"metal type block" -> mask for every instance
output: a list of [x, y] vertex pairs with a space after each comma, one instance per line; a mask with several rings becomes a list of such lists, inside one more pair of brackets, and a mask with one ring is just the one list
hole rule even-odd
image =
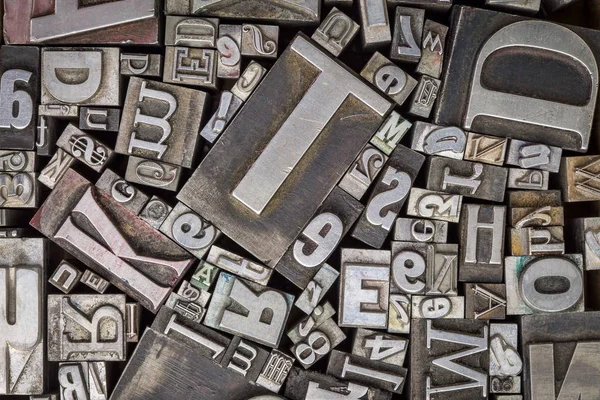
[[[218, 146], [213, 147], [177, 197], [202, 216], [206, 216], [228, 236], [267, 265], [274, 266], [290, 246], [353, 161], [391, 108], [390, 103], [316, 47], [304, 35], [299, 35], [277, 61], [255, 93], [221, 136]], [[303, 119], [303, 128], [298, 130], [298, 119]], [[358, 111], [361, 119], [354, 118]], [[267, 104], [263, 98], [271, 99]]]
[[45, 383], [45, 329], [46, 325], [45, 310], [45, 291], [47, 247], [45, 239], [24, 238], [0, 240], [0, 258], [3, 264], [0, 268], [0, 285], [2, 292], [0, 299], [0, 354], [2, 361], [0, 365], [0, 395], [35, 394], [43, 394]]
[[392, 396], [390, 392], [367, 386], [360, 385], [356, 383], [339, 380], [333, 376], [294, 367], [292, 368], [286, 381], [284, 395], [291, 400], [317, 399], [324, 400], [347, 400], [358, 399], [381, 400], [390, 400]]
[[453, 0], [387, 0], [389, 6], [407, 6], [420, 8], [431, 11], [436, 12], [446, 12], [451, 8], [453, 4]]
[[429, 245], [425, 243], [405, 242], [394, 242], [391, 243], [392, 259], [391, 267], [390, 290], [392, 293], [413, 294], [424, 294], [426, 286], [426, 271], [428, 251]]
[[448, 225], [448, 221], [433, 221], [425, 219], [409, 218], [397, 218], [395, 223], [394, 240], [397, 241], [423, 242], [430, 243], [447, 243]]
[[509, 145], [509, 139], [500, 137], [489, 136], [471, 132], [468, 132], [467, 137], [467, 142], [464, 156], [464, 160], [479, 162], [501, 166], [504, 164], [506, 156], [506, 152]]
[[61, 148], [58, 148], [53, 156], [44, 169], [43, 168], [37, 180], [51, 189], [54, 189], [59, 180], [60, 180], [75, 161], [75, 158]]
[[592, 201], [600, 200], [600, 156], [596, 155], [572, 157], [566, 157], [562, 159], [560, 171], [560, 181], [562, 186], [563, 200], [567, 202]]
[[463, 159], [465, 148], [467, 141], [467, 135], [460, 128], [454, 127], [444, 127], [420, 121], [416, 121], [413, 126], [411, 149], [430, 155], [436, 155], [461, 160]]
[[279, 392], [281, 388], [292, 368], [295, 359], [273, 348], [256, 382], [257, 385], [264, 387], [275, 393]]
[[515, 168], [509, 168], [508, 172], [507, 189], [514, 189], [537, 190], [548, 190], [549, 182], [549, 172], [547, 171], [531, 170]]
[[269, 356], [269, 351], [251, 342], [235, 336], [230, 343], [220, 363], [221, 366], [241, 375], [250, 382], [255, 383]]
[[347, 337], [330, 317], [317, 327], [311, 330], [306, 339], [293, 345], [290, 349], [302, 367], [308, 369], [327, 354]]
[[361, 203], [339, 188], [334, 188], [321, 205], [313, 217], [283, 256], [276, 266], [276, 270], [301, 289], [306, 287], [337, 247], [350, 228], [355, 222], [364, 208]]
[[235, 84], [231, 90], [234, 96], [235, 96], [243, 101], [247, 100], [261, 81], [267, 71], [267, 70], [255, 61], [251, 61]]
[[584, 218], [575, 219], [575, 243], [577, 252], [583, 254], [585, 265], [585, 271], [600, 270], [600, 218], [594, 217]]
[[125, 330], [126, 316], [125, 295], [74, 295], [48, 295], [48, 330], [47, 334], [48, 344], [47, 354], [49, 361], [126, 361], [126, 347]]
[[335, 350], [333, 350], [330, 357], [327, 369], [327, 374], [332, 375], [337, 378], [344, 379], [363, 385], [377, 388], [389, 391], [397, 394], [401, 394], [403, 390], [408, 370], [399, 366], [390, 364], [380, 361], [371, 360], [367, 358], [354, 355]]
[[157, 45], [159, 40], [159, 4], [152, 0], [135, 0], [94, 2], [61, 0], [53, 1], [5, 0], [5, 9], [4, 38], [7, 43], [20, 44], [36, 43], [81, 45], [86, 44], [124, 44]]
[[[163, 73], [163, 82], [172, 84], [192, 86], [209, 89], [213, 90], [217, 88], [217, 51], [210, 49], [200, 49], [191, 47], [171, 46], [166, 46], [165, 61]], [[170, 114], [177, 106], [177, 100], [174, 105], [172, 102], [173, 98], [168, 97], [169, 101], [165, 97], [159, 100], [168, 101], [170, 106]]]
[[[242, 337], [273, 348], [278, 347], [290, 311], [294, 300], [294, 296], [241, 279], [221, 271], [205, 319], [204, 324], [210, 327]], [[262, 318], [265, 312], [270, 313], [269, 321]]]
[[31, 235], [31, 233], [28, 228], [0, 228], [0, 239], [11, 238], [22, 238], [27, 237]]
[[428, 120], [438, 95], [439, 89], [441, 85], [441, 80], [424, 75], [419, 78], [418, 84], [411, 98], [408, 113], [413, 116], [423, 118]]
[[510, 207], [509, 226], [516, 228], [547, 226], [564, 226], [565, 222], [564, 217], [564, 212], [563, 207], [556, 207], [547, 206], [543, 207]]
[[427, 246], [427, 253], [426, 280], [425, 295], [439, 295], [454, 296], [458, 294], [457, 287], [458, 265], [458, 244], [433, 244]]
[[114, 108], [103, 108], [81, 107], [79, 117], [79, 129], [109, 132], [118, 132], [120, 120], [121, 110]]
[[[521, 376], [490, 376], [490, 394], [497, 393], [521, 393], [522, 389], [522, 381]], [[491, 352], [490, 357], [490, 363], [493, 356]]]
[[5, 209], [0, 209], [0, 227], [22, 226], [24, 222], [24, 218], [29, 213], [25, 210]]
[[148, 196], [126, 181], [110, 169], [106, 169], [97, 181], [95, 186], [99, 189], [103, 191], [113, 199], [135, 214], [138, 215], [149, 200]]
[[533, 15], [537, 14], [540, 10], [541, 0], [486, 0], [485, 4], [487, 8], [498, 9], [503, 11], [524, 14]]
[[59, 398], [57, 394], [45, 394], [43, 395], [31, 395], [29, 396], [29, 400], [59, 400]]
[[523, 396], [521, 395], [496, 395], [494, 398], [494, 400], [523, 400]]
[[538, 255], [565, 254], [565, 242], [562, 226], [548, 226], [546, 227], [538, 227], [512, 228], [510, 233], [511, 245], [511, 255], [516, 256]]
[[306, 339], [311, 332], [333, 316], [335, 314], [335, 310], [329, 302], [325, 302], [321, 305], [318, 305], [309, 316], [305, 317], [301, 320], [286, 333], [292, 343], [296, 344]]
[[243, 101], [228, 90], [223, 90], [221, 94], [217, 111], [213, 115], [200, 132], [200, 135], [208, 142], [212, 144], [217, 140], [220, 135], [225, 129], [229, 123], [234, 117], [243, 104]]
[[459, 194], [468, 197], [498, 202], [503, 202], [508, 174], [508, 169], [500, 167], [466, 161], [450, 159], [442, 157], [433, 156], [429, 160], [427, 171], [427, 189], [442, 191], [455, 194]]
[[34, 208], [38, 206], [39, 188], [37, 180], [37, 173], [31, 172], [20, 172], [16, 173], [0, 172], [0, 207], [5, 208]]
[[489, 326], [487, 321], [451, 319], [415, 319], [412, 324], [411, 341], [411, 378], [410, 387], [413, 398], [418, 399], [447, 400], [463, 400], [484, 399], [488, 398], [488, 369], [489, 361], [488, 332]]
[[146, 222], [154, 228], [158, 230], [173, 208], [163, 200], [156, 196], [152, 196], [152, 197], [146, 204], [138, 215], [139, 218]]
[[385, 47], [391, 42], [391, 29], [387, 7], [385, 0], [358, 0], [359, 13], [361, 29], [362, 45], [364, 50], [368, 51], [376, 48]]
[[341, 180], [337, 185], [358, 200], [360, 200], [384, 166], [388, 158], [385, 154], [370, 144], [367, 144]]
[[390, 251], [378, 250], [348, 249], [342, 249], [341, 256], [340, 300], [338, 325], [342, 327], [359, 327], [381, 329], [387, 329], [390, 283]]
[[408, 195], [414, 181], [425, 160], [424, 156], [399, 144], [391, 154], [384, 169], [378, 177], [365, 209], [353, 229], [352, 236], [373, 247], [380, 248], [387, 237]]
[[387, 331], [390, 333], [395, 333], [410, 334], [411, 307], [411, 295], [397, 294], [391, 289], [389, 304], [388, 323]]
[[519, 315], [539, 313], [554, 313], [570, 311], [584, 311], [583, 257], [579, 254], [568, 254], [556, 256], [532, 256], [506, 257], [505, 262], [506, 273], [507, 315]]
[[556, 12], [564, 8], [566, 8], [576, 2], [576, 0], [543, 0], [542, 3], [542, 7], [543, 11], [547, 14], [551, 14]]
[[207, 257], [207, 262], [218, 267], [223, 270], [261, 285], [266, 286], [272, 274], [273, 270], [270, 268], [258, 263], [252, 261], [246, 258], [225, 250], [216, 246], [212, 246]]
[[[153, 329], [147, 329], [125, 369], [111, 396], [111, 400], [185, 399], [195, 398], [205, 400], [247, 400], [262, 395], [272, 394], [268, 389], [252, 384], [239, 374], [227, 368], [223, 368], [211, 359], [205, 356], [203, 348], [196, 342], [191, 346], [184, 342], [182, 338], [188, 339], [184, 334], [174, 330], [183, 327], [177, 323], [170, 326], [168, 336]], [[194, 331], [184, 331], [193, 336], [197, 336]]]
[[45, 105], [120, 106], [120, 99], [119, 48], [107, 48], [95, 47], [93, 48], [43, 48], [41, 55], [41, 103]]
[[50, 283], [57, 288], [63, 293], [68, 294], [74, 287], [79, 281], [83, 273], [66, 261], [61, 261], [49, 280], [49, 284]]
[[103, 294], [106, 290], [109, 284], [107, 280], [104, 279], [90, 270], [86, 270], [83, 275], [80, 279], [80, 281], [97, 292]]
[[40, 104], [38, 107], [38, 115], [50, 117], [55, 118], [61, 120], [76, 120], [79, 115], [79, 111], [80, 107], [77, 105], [55, 104]]
[[439, 79], [441, 75], [444, 58], [446, 42], [446, 38], [448, 31], [448, 27], [428, 19], [425, 21], [422, 36], [422, 52], [421, 57], [416, 69], [416, 73], [434, 78]]
[[242, 29], [241, 25], [231, 25], [221, 24], [219, 28], [219, 37], [216, 43], [218, 53], [217, 66], [217, 77], [225, 79], [235, 79], [240, 76], [241, 68], [241, 43]]
[[317, 43], [327, 50], [336, 57], [340, 55], [354, 38], [361, 27], [347, 15], [341, 11], [334, 7], [322, 22], [314, 33], [311, 38]]
[[[490, 323], [490, 329], [489, 333], [490, 341], [490, 356], [489, 373], [490, 377], [515, 377], [521, 374], [523, 365], [522, 359], [518, 352], [519, 330], [517, 324], [499, 323]], [[520, 393], [520, 390], [514, 391], [508, 391], [509, 389], [502, 388], [504, 393]], [[498, 393], [499, 391], [494, 389], [493, 379], [491, 383], [490, 391]], [[519, 387], [520, 385], [520, 376], [519, 378]]]
[[182, 297], [182, 298], [195, 303], [203, 307], [207, 306], [211, 295], [208, 291], [199, 289], [191, 285], [189, 281], [183, 280], [176, 294]]
[[115, 151], [122, 154], [133, 155], [189, 168], [192, 164], [199, 142], [198, 133], [206, 102], [206, 93], [196, 90], [133, 77], [130, 80]]
[[2, 88], [0, 95], [0, 148], [5, 149], [33, 150], [36, 139], [37, 106], [40, 98], [39, 80], [40, 70], [40, 51], [37, 47], [4, 46], [0, 48], [0, 84]]
[[160, 227], [160, 231], [179, 245], [197, 258], [201, 260], [216, 240], [220, 236], [221, 232], [209, 222], [205, 220], [192, 211], [182, 203], [177, 203], [168, 215]]
[[410, 122], [405, 119], [396, 111], [392, 111], [388, 117], [373, 136], [370, 141], [370, 143], [389, 156], [396, 147], [402, 138], [408, 131], [412, 125]]
[[[201, 322], [206, 312], [206, 306], [210, 297], [210, 293], [206, 292], [201, 292], [194, 288], [198, 293], [197, 297], [194, 301], [188, 296], [182, 294], [181, 290], [177, 293], [171, 293], [164, 306], [174, 310], [178, 314], [192, 321], [199, 323]], [[188, 290], [186, 294], [191, 294]]]
[[327, 264], [323, 264], [298, 298], [294, 304], [297, 307], [305, 313], [310, 315], [320, 302], [337, 279], [339, 275], [339, 272]]
[[85, 400], [108, 400], [108, 395], [106, 369], [106, 362], [101, 361], [95, 362], [86, 362], [74, 363], [68, 362], [59, 364], [58, 371], [58, 379], [60, 387], [60, 400], [80, 399]]
[[530, 315], [521, 317], [521, 340], [524, 362], [524, 399], [529, 400], [554, 400], [565, 398], [595, 399], [600, 395], [600, 388], [597, 383], [600, 376], [600, 347], [598, 343], [600, 324], [600, 312], [576, 312], [572, 313]]
[[548, 206], [554, 207], [562, 205], [561, 196], [561, 192], [557, 190], [537, 191], [522, 190], [518, 191], [509, 191], [509, 207], [534, 207], [538, 208]]
[[390, 54], [391, 59], [403, 62], [414, 63], [420, 62], [421, 54], [421, 47], [425, 16], [425, 10], [417, 8], [400, 7], [396, 7], [394, 29]]
[[30, 151], [22, 151], [0, 150], [0, 172], [32, 172], [36, 170], [36, 152]]
[[220, 363], [224, 357], [225, 353], [231, 342], [231, 340], [217, 332], [206, 327], [198, 322], [186, 317], [169, 307], [162, 307], [156, 316], [152, 324], [151, 329], [177, 341], [186, 346], [188, 350], [212, 360], [216, 363]]
[[418, 319], [438, 319], [442, 318], [449, 319], [465, 319], [465, 296], [429, 296], [411, 295], [412, 305], [411, 317], [413, 320]]
[[57, 124], [54, 118], [52, 118], [38, 114], [38, 120], [36, 128], [37, 133], [36, 137], [35, 148], [37, 155], [42, 156], [52, 156], [55, 152], [57, 136]]
[[209, 291], [219, 272], [219, 268], [207, 262], [208, 261], [201, 260], [199, 265], [192, 276], [190, 281], [192, 285], [204, 291]]
[[469, 319], [503, 320], [506, 316], [506, 307], [507, 303], [506, 296], [506, 284], [475, 283], [464, 283], [464, 292], [466, 301], [465, 306], [465, 317]]
[[459, 222], [461, 209], [462, 199], [462, 195], [455, 195], [418, 188], [411, 188], [408, 200], [407, 215], [409, 216], [431, 218], [431, 219], [452, 222]]
[[375, 52], [361, 72], [361, 76], [373, 85], [399, 105], [402, 105], [413, 91], [417, 85], [417, 81], [399, 67], [389, 60], [379, 52]]
[[359, 328], [356, 332], [352, 347], [352, 354], [366, 358], [370, 360], [383, 362], [402, 367], [407, 353], [408, 339], [375, 331]]
[[[152, 312], [156, 312], [170, 293], [173, 287], [194, 261], [189, 254], [108, 196], [94, 188], [89, 182], [72, 170], [68, 170], [64, 177], [51, 193], [30, 223], [34, 227], [77, 258]], [[152, 265], [152, 268], [144, 268], [139, 265]]]
[[179, 46], [199, 48], [216, 48], [217, 38], [219, 34], [219, 20], [215, 18], [192, 18], [185, 16], [174, 16], [168, 15], [166, 18], [164, 46]]
[[555, 173], [559, 171], [561, 161], [562, 149], [558, 147], [534, 143], [514, 139], [510, 141], [510, 145], [506, 162], [509, 165], [513, 165], [527, 169], [536, 169], [543, 170]]
[[134, 53], [121, 53], [120, 58], [120, 74], [126, 76], [137, 76], [160, 77], [162, 76], [163, 56], [160, 54]]
[[137, 303], [126, 303], [126, 342], [138, 342], [141, 334], [140, 326], [141, 312], [141, 306]]
[[248, 23], [242, 25], [241, 46], [241, 55], [244, 56], [275, 59], [278, 53], [279, 31], [279, 26], [275, 25], [269, 25], [247, 24]]
[[130, 182], [170, 191], [176, 191], [179, 185], [182, 173], [182, 167], [180, 166], [133, 156], [129, 156], [125, 175], [125, 179]]
[[[462, 126], [466, 130], [486, 134], [512, 138], [559, 147], [565, 150], [585, 152], [588, 147], [598, 88], [598, 62], [600, 54], [600, 33], [583, 28], [562, 26], [548, 21], [543, 21], [492, 11], [459, 6], [453, 9], [452, 26], [443, 78], [444, 86], [441, 91], [434, 119], [437, 124]], [[555, 80], [556, 75], [563, 78], [559, 81]]]
[[503, 270], [504, 241], [506, 221], [506, 206], [499, 206], [472, 204], [464, 204], [462, 214], [464, 218], [460, 221], [461, 239], [461, 251], [459, 265], [459, 281], [464, 282], [502, 282]]
[[70, 153], [76, 159], [82, 162], [97, 172], [102, 172], [114, 155], [113, 150], [91, 136], [80, 130], [72, 124], [69, 124], [58, 139], [57, 146]]

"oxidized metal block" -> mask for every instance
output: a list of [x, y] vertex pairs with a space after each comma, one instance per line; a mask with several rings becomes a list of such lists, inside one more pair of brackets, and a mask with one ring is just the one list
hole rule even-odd
[[532, 191], [520, 190], [522, 191], [509, 191], [509, 207], [534, 207], [538, 208], [548, 206], [554, 207], [555, 206], [562, 206], [561, 197], [561, 190], [556, 190], [540, 191], [536, 192]]
[[541, 4], [541, 0], [486, 0], [485, 5], [489, 8], [493, 8], [503, 10], [509, 12], [513, 12], [521, 14], [528, 14], [533, 15], [538, 13], [540, 9]]
[[[192, 258], [181, 248], [105, 194], [97, 190], [87, 181], [75, 172], [69, 170], [47, 199], [30, 223], [35, 228], [100, 274], [152, 312], [156, 312], [161, 304], [167, 298], [173, 287], [193, 262]], [[153, 268], [140, 268], [138, 263], [152, 263]]]
[[507, 189], [514, 189], [537, 190], [547, 190], [549, 183], [549, 171], [530, 170], [514, 168], [509, 168], [508, 172]]
[[52, 118], [38, 114], [38, 120], [36, 129], [37, 131], [35, 146], [36, 153], [40, 156], [51, 156], [54, 154], [56, 146], [57, 129], [57, 123], [54, 118]]
[[217, 51], [218, 49], [217, 70], [217, 77], [225, 79], [235, 79], [240, 76], [241, 68], [241, 45], [242, 29], [241, 25], [233, 25], [221, 24], [219, 27], [219, 37], [216, 43]]
[[118, 132], [119, 128], [120, 118], [121, 113], [120, 109], [112, 108], [103, 108], [81, 107], [79, 117], [79, 129], [109, 132]]
[[379, 52], [375, 52], [367, 64], [361, 72], [361, 76], [381, 91], [387, 95], [399, 105], [402, 105], [413, 91], [417, 85], [417, 81], [399, 67], [389, 60]]
[[122, 154], [129, 154], [182, 166], [187, 168], [191, 167], [199, 141], [197, 133], [199, 129], [206, 102], [206, 94], [200, 91], [133, 77], [130, 80], [115, 151]]
[[564, 226], [564, 214], [563, 207], [557, 207], [546, 206], [542, 207], [510, 207], [509, 226], [517, 228], [541, 226]]
[[594, 217], [590, 218], [575, 219], [575, 243], [577, 251], [583, 254], [586, 271], [596, 270], [600, 270], [600, 218]]
[[485, 400], [488, 396], [488, 364], [489, 360], [488, 343], [488, 321], [450, 319], [414, 319], [411, 335], [411, 391], [413, 398], [423, 399], [427, 398], [438, 400], [469, 400], [478, 399]]
[[459, 222], [462, 200], [462, 195], [455, 195], [418, 188], [412, 188], [408, 200], [407, 215], [412, 216], [429, 218], [437, 220], [452, 222]]
[[537, 227], [515, 228], [511, 229], [510, 235], [511, 243], [511, 254], [514, 256], [538, 255], [561, 254], [565, 254], [565, 242], [562, 226], [547, 226], [545, 227]]
[[355, 222], [364, 208], [361, 203], [356, 200], [339, 188], [334, 188], [316, 212], [314, 216], [289, 248], [276, 266], [276, 270], [297, 286], [304, 289], [337, 247], [350, 228]]
[[[598, 90], [598, 61], [600, 57], [600, 34], [596, 31], [575, 27], [565, 27], [551, 22], [535, 20], [497, 12], [466, 7], [454, 7], [451, 33], [448, 44], [447, 58], [443, 77], [444, 83], [434, 118], [434, 123], [461, 126], [469, 131], [518, 139], [555, 146], [568, 150], [583, 152], [587, 151]], [[565, 77], [560, 81], [556, 81], [555, 76]], [[549, 108], [554, 111], [549, 115]]]
[[125, 295], [48, 295], [48, 361], [126, 361], [125, 321], [126, 322]]
[[[221, 271], [203, 324], [271, 347], [278, 347], [291, 308], [294, 300], [294, 296], [241, 279]], [[269, 311], [271, 318], [266, 322], [263, 318], [263, 314], [267, 308]]]
[[152, 198], [148, 201], [139, 214], [138, 217], [156, 229], [158, 230], [173, 208], [163, 200], [156, 196], [152, 196]]
[[138, 342], [141, 334], [140, 327], [140, 320], [141, 308], [138, 303], [126, 303], [126, 342]]
[[466, 304], [465, 317], [469, 319], [486, 319], [503, 320], [506, 316], [506, 284], [466, 283], [464, 286], [464, 292], [466, 300]]
[[44, 390], [45, 359], [44, 350], [46, 320], [45, 316], [46, 244], [45, 239], [1, 239], [0, 244], [0, 258], [3, 264], [0, 268], [0, 285], [2, 292], [0, 299], [0, 355], [3, 359], [0, 363], [0, 394], [16, 395], [21, 394], [41, 394]]
[[459, 280], [463, 282], [502, 282], [504, 246], [504, 235], [506, 223], [506, 206], [500, 206], [469, 204], [465, 204], [462, 211], [463, 217], [460, 223], [461, 235], [461, 252], [459, 266]]
[[182, 173], [182, 167], [175, 165], [133, 156], [129, 156], [125, 176], [127, 181], [156, 188], [173, 191], [177, 190]]
[[305, 290], [303, 291], [294, 304], [306, 314], [310, 315], [318, 304], [323, 298], [327, 292], [338, 278], [339, 274], [336, 270], [327, 264], [323, 264], [319, 269], [319, 270], [308, 284]]
[[40, 97], [39, 81], [40, 69], [40, 50], [36, 47], [1, 46], [0, 51], [0, 82], [2, 86], [2, 92], [0, 96], [0, 148], [7, 149], [33, 150], [36, 139], [37, 107]]
[[139, 214], [142, 209], [148, 201], [149, 197], [132, 185], [127, 182], [122, 178], [111, 170], [105, 170], [96, 183], [96, 187], [101, 190], [123, 206], [131, 211], [135, 214]]
[[492, 378], [490, 390], [493, 393], [515, 393], [520, 392], [520, 387], [516, 391], [504, 382], [498, 382], [500, 387], [497, 389], [493, 377], [511, 377], [518, 378], [518, 385], [520, 386], [520, 376], [518, 376], [522, 371], [523, 363], [518, 352], [518, 341], [519, 330], [517, 324], [512, 324], [490, 323], [490, 357], [489, 374]]
[[446, 43], [446, 36], [448, 31], [448, 27], [431, 20], [426, 20], [424, 24], [422, 39], [422, 55], [416, 69], [416, 73], [434, 78], [440, 78], [441, 73], [444, 60], [444, 56]]
[[506, 138], [490, 136], [471, 132], [469, 132], [467, 136], [467, 142], [464, 156], [464, 160], [479, 162], [495, 165], [502, 166], [505, 160], [507, 148], [509, 144], [509, 140]]
[[[273, 270], [263, 265], [254, 262], [248, 259], [231, 252], [225, 250], [216, 246], [212, 246], [207, 257], [207, 262], [220, 268], [220, 269], [264, 286], [267, 285], [273, 271]], [[209, 236], [205, 234], [204, 236]]]
[[213, 243], [220, 235], [220, 231], [209, 222], [205, 220], [192, 211], [182, 203], [178, 203], [170, 212], [160, 227], [160, 231], [170, 238], [197, 258], [201, 260]]
[[384, 166], [388, 158], [385, 154], [370, 144], [367, 144], [341, 180], [337, 185], [358, 200], [360, 200]]
[[199, 265], [192, 276], [191, 281], [190, 281], [192, 285], [202, 290], [208, 291], [211, 287], [217, 276], [220, 270], [215, 266], [207, 262], [208, 261], [201, 260]]
[[68, 152], [77, 159], [97, 172], [102, 172], [106, 165], [113, 157], [113, 150], [91, 136], [80, 130], [70, 123], [57, 140], [57, 146]]
[[50, 283], [64, 293], [67, 294], [70, 292], [79, 281], [83, 273], [66, 261], [61, 261], [49, 280], [49, 284]]
[[235, 84], [231, 90], [232, 94], [244, 101], [246, 101], [261, 81], [267, 71], [267, 70], [255, 61], [251, 61]]
[[277, 394], [282, 386], [291, 370], [294, 360], [293, 358], [277, 350], [273, 349], [270, 354], [256, 382], [257, 385], [264, 387]]
[[447, 243], [448, 225], [448, 221], [433, 221], [425, 219], [407, 218], [397, 218], [395, 223], [394, 240], [397, 241], [422, 242], [433, 243]]
[[448, 319], [465, 319], [465, 296], [429, 296], [411, 295], [412, 305], [411, 317], [413, 320], [418, 319], [439, 319], [443, 318]]
[[425, 10], [417, 8], [400, 7], [396, 7], [394, 29], [390, 54], [390, 59], [404, 62], [417, 63], [421, 57], [421, 46], [425, 15]]
[[58, 379], [60, 386], [60, 391], [61, 399], [78, 399], [101, 400], [108, 400], [106, 361], [97, 361], [95, 362], [66, 363], [60, 362], [58, 369]]
[[510, 141], [510, 146], [506, 162], [507, 164], [521, 167], [527, 169], [536, 169], [543, 170], [555, 173], [559, 171], [561, 161], [562, 149], [558, 147], [524, 141], [514, 139]]
[[[163, 82], [173, 84], [195, 86], [202, 88], [212, 89], [216, 89], [217, 73], [217, 54], [216, 50], [177, 46], [178, 47], [167, 46], [165, 53], [165, 61], [163, 73]], [[174, 108], [170, 101], [170, 112]]]
[[279, 31], [279, 26], [274, 25], [242, 24], [241, 49], [241, 55], [244, 56], [270, 58], [274, 59], [277, 58], [278, 51]]
[[391, 242], [392, 255], [390, 291], [394, 293], [413, 294], [425, 294], [425, 289], [426, 271], [428, 251], [429, 246], [425, 243], [405, 242]]
[[369, 199], [366, 207], [352, 231], [352, 236], [373, 247], [380, 248], [391, 230], [394, 222], [408, 195], [414, 181], [425, 160], [424, 156], [399, 144], [391, 154], [385, 168], [380, 174]]
[[390, 284], [390, 252], [381, 250], [341, 249], [340, 301], [338, 325], [344, 327], [359, 327], [384, 329], [387, 327]]
[[221, 94], [217, 111], [213, 115], [200, 132], [200, 134], [204, 139], [210, 143], [214, 143], [226, 127], [236, 114], [243, 104], [243, 100], [234, 95], [231, 91], [223, 90]]
[[[277, 61], [266, 78], [222, 135], [177, 197], [200, 215], [207, 217], [227, 235], [267, 265], [274, 266], [289, 247], [369, 139], [391, 107], [390, 103], [315, 46], [304, 35], [299, 35]], [[312, 121], [298, 131], [296, 122], [299, 118]], [[358, 112], [361, 119], [353, 118]], [[338, 85], [341, 79], [347, 84]]]
[[112, 44], [119, 45], [126, 44], [157, 45], [159, 40], [159, 6], [154, 0], [136, 0], [92, 2], [59, 0], [57, 1], [5, 0], [4, 38], [7, 43], [18, 44], [36, 43], [53, 44]]
[[387, 5], [385, 0], [359, 0], [358, 2], [362, 41], [363, 49], [370, 50], [377, 48], [384, 47], [391, 42], [391, 28], [388, 14]]
[[441, 80], [424, 75], [422, 75], [419, 79], [417, 87], [413, 93], [411, 99], [408, 113], [414, 116], [428, 119], [430, 115], [438, 95], [438, 92], [441, 85]]
[[393, 292], [395, 291], [391, 289], [389, 308], [387, 332], [392, 333], [397, 333], [410, 334], [411, 309], [411, 295], [397, 294]]
[[317, 43], [327, 50], [336, 57], [340, 55], [357, 34], [360, 26], [349, 17], [341, 11], [334, 7], [322, 22], [314, 33], [311, 38]]
[[562, 159], [560, 170], [560, 181], [562, 186], [563, 200], [567, 202], [590, 201], [600, 200], [600, 156], [596, 155], [572, 157], [566, 157]]
[[38, 115], [43, 116], [52, 117], [61, 120], [77, 120], [79, 116], [79, 105], [53, 104], [40, 104], [38, 107]]
[[230, 370], [241, 375], [247, 380], [254, 383], [262, 370], [270, 354], [268, 351], [252, 342], [244, 340], [237, 336], [235, 336], [230, 343], [220, 363], [222, 367]]
[[416, 121], [413, 126], [411, 149], [430, 155], [436, 155], [455, 159], [462, 160], [464, 154], [467, 141], [467, 135], [460, 128], [454, 127], [444, 127], [420, 121]]
[[389, 156], [403, 137], [408, 131], [412, 125], [410, 122], [405, 119], [396, 111], [392, 111], [388, 117], [373, 136], [370, 141], [370, 143]]
[[336, 312], [329, 302], [324, 302], [322, 305], [318, 305], [309, 316], [303, 318], [286, 333], [292, 343], [296, 344], [306, 339], [312, 331], [316, 329], [332, 317]]
[[408, 339], [375, 331], [359, 328], [356, 332], [352, 347], [352, 354], [366, 358], [370, 360], [383, 362], [402, 367], [403, 366], [408, 344]]
[[445, 12], [449, 10], [452, 6], [453, 0], [387, 0], [389, 5], [394, 6], [405, 6], [416, 7], [428, 10], [435, 12]]
[[38, 197], [39, 193], [37, 179], [37, 173], [29, 172], [20, 172], [16, 173], [0, 172], [0, 207], [5, 208], [34, 208], [38, 206]]
[[60, 180], [75, 161], [75, 158], [59, 147], [56, 152], [44, 169], [43, 168], [37, 180], [51, 189], [53, 189]]
[[151, 54], [129, 53], [121, 53], [120, 58], [120, 71], [121, 75], [130, 76], [143, 76], [162, 77], [162, 67], [163, 63], [161, 54]]
[[427, 171], [427, 188], [431, 190], [437, 190], [469, 197], [499, 202], [503, 202], [508, 172], [506, 168], [477, 163], [434, 156], [430, 158]]
[[215, 18], [191, 18], [184, 16], [166, 16], [164, 46], [181, 46], [199, 48], [215, 48], [219, 31], [219, 20]]
[[[120, 99], [119, 48], [43, 48], [41, 56], [41, 104], [105, 106], [120, 106]], [[68, 21], [72, 20], [73, 15], [69, 15]], [[88, 79], [82, 80], [82, 76]]]
[[0, 150], [0, 172], [32, 172], [36, 170], [36, 152], [30, 151], [22, 151]]
[[579, 254], [567, 254], [541, 257], [537, 256], [505, 257], [506, 276], [507, 308], [507, 315], [518, 315], [538, 313], [553, 313], [569, 311], [584, 311], [583, 257]]
[[290, 350], [302, 366], [307, 369], [326, 355], [346, 338], [345, 334], [341, 330], [330, 317], [321, 324], [310, 331], [304, 340], [294, 344]]
[[458, 265], [458, 244], [435, 244], [427, 246], [426, 286], [425, 291], [425, 295], [439, 295], [454, 296], [458, 294], [457, 287]]
[[90, 270], [86, 270], [80, 280], [83, 283], [97, 292], [103, 294], [107, 288], [109, 284], [106, 280], [101, 277]]

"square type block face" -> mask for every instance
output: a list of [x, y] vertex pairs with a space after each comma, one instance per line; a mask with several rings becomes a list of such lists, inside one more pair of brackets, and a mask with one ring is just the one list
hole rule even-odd
[[[529, 141], [581, 152], [586, 152], [590, 139], [592, 122], [597, 111], [595, 107], [598, 92], [600, 52], [600, 33], [592, 30], [531, 19], [493, 11], [458, 6], [453, 9], [452, 24], [445, 54], [444, 85], [440, 93], [433, 121], [438, 124], [460, 126], [468, 131]], [[558, 74], [564, 78], [559, 82], [555, 78]]]
[[[392, 104], [316, 46], [303, 35], [299, 35], [278, 60], [235, 119], [230, 124], [176, 198], [213, 223], [227, 235], [267, 265], [274, 266], [286, 251], [380, 125]], [[297, 120], [307, 121], [298, 128]]]

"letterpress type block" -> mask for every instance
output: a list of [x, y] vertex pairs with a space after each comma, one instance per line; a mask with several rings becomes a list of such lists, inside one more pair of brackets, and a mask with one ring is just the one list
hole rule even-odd
[[360, 29], [359, 25], [348, 16], [341, 11], [334, 7], [329, 14], [325, 18], [312, 36], [312, 39], [335, 56], [339, 56], [353, 39]]
[[417, 63], [421, 57], [421, 46], [425, 15], [425, 10], [417, 8], [400, 7], [396, 7], [394, 29], [390, 54], [390, 59], [404, 62]]
[[418, 84], [415, 79], [378, 52], [375, 53], [361, 72], [361, 76], [387, 95], [399, 105], [403, 104]]

